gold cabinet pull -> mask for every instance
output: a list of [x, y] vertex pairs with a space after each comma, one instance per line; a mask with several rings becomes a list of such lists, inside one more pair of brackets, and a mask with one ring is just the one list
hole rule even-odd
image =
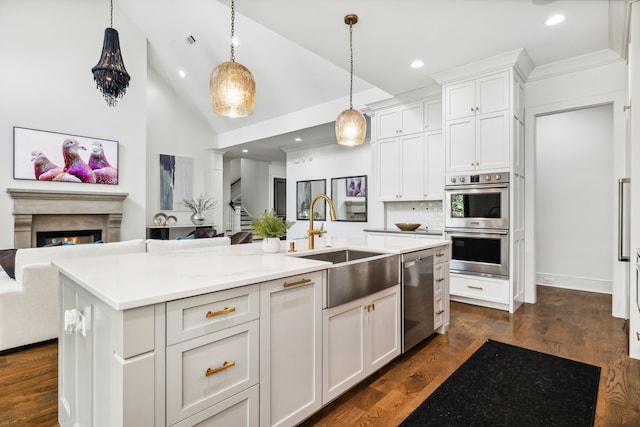
[[235, 362], [227, 362], [225, 361], [222, 365], [214, 369], [208, 368], [205, 374], [207, 377], [232, 367], [235, 366]]
[[637, 340], [640, 341], [640, 332], [636, 332], [637, 336]]
[[310, 283], [313, 280], [309, 279], [304, 279], [305, 278], [292, 282], [285, 282], [283, 283], [283, 287], [285, 288], [302, 284]]
[[438, 315], [442, 314], [443, 312], [444, 314], [444, 310], [439, 310], [435, 313]]
[[444, 278], [440, 278], [436, 279], [436, 282], [441, 282], [445, 280]]
[[206, 318], [210, 318], [221, 315], [226, 314], [228, 314], [236, 311], [236, 310], [235, 306], [230, 308], [226, 307], [222, 310], [214, 312], [208, 311], [206, 314]]
[[479, 290], [483, 290], [483, 288], [478, 286], [475, 286], [467, 285], [468, 288], [473, 289]]
[[434, 255], [437, 257], [441, 257], [444, 256], [444, 253], [440, 252], [438, 252]]
[[375, 304], [370, 305], [372, 306], [372, 310], [375, 311]]

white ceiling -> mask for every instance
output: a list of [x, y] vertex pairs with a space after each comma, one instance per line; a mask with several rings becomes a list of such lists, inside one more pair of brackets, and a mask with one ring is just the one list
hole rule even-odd
[[[430, 75], [465, 64], [524, 47], [536, 67], [605, 49], [621, 52], [624, 29], [625, 0], [253, 0], [236, 0], [236, 34], [241, 44], [235, 48], [235, 60], [251, 69], [256, 81], [257, 90], [255, 110], [251, 117], [233, 119], [217, 116], [212, 112], [208, 90], [209, 75], [215, 66], [230, 58], [230, 0], [116, 0], [116, 6], [135, 23], [148, 38], [150, 64], [210, 126], [214, 135], [222, 135], [241, 144], [228, 147], [226, 155], [264, 160], [284, 159], [284, 152], [272, 148], [295, 146], [294, 136], [301, 135], [303, 144], [315, 145], [333, 143], [333, 122], [319, 115], [317, 123], [297, 125], [294, 118], [277, 134], [256, 142], [247, 129], [268, 129], [267, 123], [292, 113], [339, 101], [335, 116], [348, 107], [349, 79], [349, 31], [343, 20], [347, 13], [356, 13], [360, 19], [353, 29], [354, 65], [354, 108], [366, 108], [365, 104], [435, 84]], [[546, 27], [543, 22], [554, 13], [564, 13], [566, 22], [554, 27]], [[416, 58], [426, 63], [420, 70], [411, 69], [409, 65]], [[189, 46], [185, 40], [191, 34], [197, 42]], [[299, 127], [312, 128], [305, 132], [292, 132]], [[184, 70], [186, 78], [179, 77], [177, 70]], [[126, 59], [126, 40], [121, 40]], [[248, 148], [250, 153], [242, 154], [240, 148]], [[118, 8], [113, 21], [117, 28]]]

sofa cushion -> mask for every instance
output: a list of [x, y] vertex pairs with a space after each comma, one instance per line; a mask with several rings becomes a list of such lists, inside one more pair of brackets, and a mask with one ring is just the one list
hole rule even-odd
[[17, 249], [5, 249], [0, 251], [0, 265], [4, 271], [10, 278], [15, 279], [15, 258]]
[[88, 257], [134, 253], [141, 253], [146, 251], [146, 243], [144, 239], [136, 239], [118, 242], [114, 242], [102, 244], [89, 244], [63, 245], [55, 247], [44, 247], [19, 249], [16, 254], [15, 267], [15, 272], [16, 280], [22, 283], [22, 271], [25, 266], [31, 264], [50, 264], [53, 260], [81, 257]]
[[230, 245], [231, 241], [228, 237], [220, 237], [218, 238], [205, 238], [189, 240], [190, 239], [174, 240], [165, 240], [151, 239], [147, 240], [147, 252], [164, 252], [177, 251], [195, 248], [204, 248], [218, 246]]

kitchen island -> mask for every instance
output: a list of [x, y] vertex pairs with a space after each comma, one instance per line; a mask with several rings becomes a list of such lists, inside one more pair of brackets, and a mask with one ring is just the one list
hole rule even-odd
[[[60, 261], [55, 264], [60, 271], [63, 320], [59, 349], [59, 425], [187, 426], [206, 422], [210, 425], [295, 425], [321, 408], [329, 400], [323, 399], [323, 377], [328, 369], [323, 364], [323, 309], [326, 305], [325, 287], [330, 263], [302, 258], [286, 252], [287, 241], [278, 254], [263, 254], [259, 243], [166, 253], [149, 253]], [[347, 248], [397, 254], [438, 247], [448, 248], [450, 242], [368, 236], [350, 239], [332, 238], [332, 248], [318, 249], [313, 252]], [[389, 303], [369, 303], [363, 309], [394, 317], [395, 331], [391, 331], [381, 358], [376, 361], [376, 370], [400, 353], [400, 284], [370, 297]]]

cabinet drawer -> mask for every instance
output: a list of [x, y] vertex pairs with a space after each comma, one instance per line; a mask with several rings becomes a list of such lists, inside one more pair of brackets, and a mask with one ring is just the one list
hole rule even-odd
[[438, 295], [443, 293], [448, 275], [448, 271], [449, 265], [448, 263], [440, 263], [434, 265], [434, 295]]
[[259, 386], [255, 385], [250, 388], [235, 395], [227, 399], [222, 402], [204, 410], [189, 418], [173, 425], [173, 427], [188, 427], [192, 426], [207, 427], [259, 427]]
[[200, 296], [167, 302], [167, 346], [214, 332], [258, 318], [259, 314], [259, 289], [257, 285], [242, 287]]
[[459, 276], [451, 274], [450, 277], [450, 294], [453, 296], [458, 296], [478, 299], [506, 304], [509, 302], [509, 284], [508, 280], [489, 279], [471, 276]]
[[168, 424], [172, 424], [209, 407], [257, 383], [259, 378], [259, 320], [252, 321], [211, 334], [173, 345], [167, 349], [167, 378], [166, 387]]
[[444, 294], [434, 297], [434, 329], [438, 328], [444, 324], [445, 316], [445, 299]]
[[450, 257], [450, 246], [448, 245], [443, 245], [445, 246], [441, 246], [434, 248], [434, 264], [436, 264], [444, 262], [449, 261]]

